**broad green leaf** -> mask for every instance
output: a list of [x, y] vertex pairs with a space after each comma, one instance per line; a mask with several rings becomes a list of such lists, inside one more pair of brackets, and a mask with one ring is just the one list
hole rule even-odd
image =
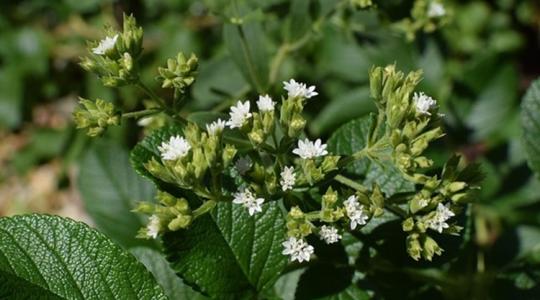
[[500, 125], [505, 123], [512, 118], [512, 114], [514, 110], [518, 84], [517, 81], [517, 75], [514, 69], [510, 66], [506, 66], [500, 70], [480, 94], [471, 111], [466, 120], [467, 125], [475, 130], [474, 135], [475, 139], [487, 139], [496, 140], [504, 138], [512, 135], [504, 131], [501, 131]]
[[105, 140], [97, 143], [88, 150], [81, 162], [78, 184], [86, 209], [100, 230], [125, 247], [129, 247], [146, 243], [135, 237], [139, 228], [144, 225], [136, 214], [131, 211], [138, 201], [151, 201], [156, 190], [151, 183], [138, 176], [129, 163], [128, 152], [119, 145], [111, 140]]
[[268, 63], [269, 63], [264, 32], [260, 23], [252, 20], [244, 20], [242, 24], [238, 25], [234, 24], [225, 24], [223, 30], [224, 42], [232, 58], [244, 76], [251, 84], [254, 90], [260, 93], [265, 92], [268, 81]]
[[162, 290], [149, 273], [134, 257], [115, 244], [102, 234], [82, 223], [61, 217], [44, 215], [24, 215], [20, 216], [0, 218], [0, 298], [28, 299], [37, 297], [47, 299], [166, 299]]
[[240, 91], [249, 86], [248, 82], [243, 77], [241, 72], [235, 67], [234, 63], [228, 55], [224, 57], [218, 57], [208, 61], [203, 61], [201, 62], [199, 74], [193, 86], [192, 90], [193, 96], [196, 101], [193, 101], [193, 106], [198, 109], [205, 109], [210, 108], [224, 100], [224, 94], [233, 97]]
[[[409, 192], [414, 191], [414, 185], [410, 182], [403, 178], [399, 171], [389, 162], [383, 163], [383, 167], [366, 159], [354, 162], [348, 169], [351, 173], [364, 177], [364, 183], [368, 188], [374, 183], [378, 184], [387, 196], [402, 192]], [[350, 155], [365, 148], [368, 131], [372, 123], [372, 119], [368, 116], [362, 118], [351, 121], [344, 125], [334, 132], [328, 141], [328, 147], [331, 153], [341, 155]]]
[[295, 294], [298, 284], [300, 277], [305, 270], [305, 268], [291, 271], [281, 276], [276, 282], [274, 286], [274, 292], [280, 299], [285, 300], [294, 300]]
[[278, 203], [274, 202], [264, 204], [262, 212], [250, 217], [244, 207], [230, 203], [220, 202], [212, 212], [196, 220], [187, 230], [166, 234], [163, 239], [166, 255], [173, 268], [186, 282], [214, 298], [229, 299], [251, 298], [270, 291], [279, 275], [287, 263], [287, 257], [281, 254], [282, 250], [281, 244], [285, 237], [285, 221]]
[[312, 22], [310, 14], [310, 0], [293, 0], [290, 5], [290, 9], [289, 16], [287, 20], [286, 40], [289, 43], [293, 43], [302, 38], [309, 30]]
[[352, 119], [361, 117], [371, 112], [375, 111], [375, 105], [369, 95], [369, 87], [361, 87], [349, 91], [338, 96], [327, 105], [324, 108], [317, 116], [314, 120], [310, 122], [311, 126], [310, 128], [313, 134], [317, 136], [326, 133], [330, 130]]
[[156, 280], [161, 286], [169, 299], [180, 299], [199, 300], [208, 299], [208, 298], [197, 292], [187, 285], [182, 282], [181, 278], [179, 278], [171, 268], [169, 264], [160, 252], [152, 249], [142, 247], [138, 247], [130, 250], [133, 255], [153, 274]]
[[523, 135], [522, 139], [524, 144], [529, 165], [537, 174], [540, 174], [540, 79], [537, 79], [529, 88], [523, 99], [521, 113], [521, 122], [523, 129]]

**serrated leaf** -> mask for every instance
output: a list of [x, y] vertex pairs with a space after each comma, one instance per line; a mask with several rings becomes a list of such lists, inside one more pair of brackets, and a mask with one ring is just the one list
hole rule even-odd
[[281, 254], [282, 248], [281, 244], [285, 237], [285, 221], [277, 202], [268, 203], [263, 205], [263, 211], [253, 216], [249, 216], [245, 208], [235, 204], [220, 202], [212, 212], [198, 219], [186, 230], [170, 233], [164, 236], [164, 244], [166, 255], [172, 267], [186, 282], [214, 298], [225, 299], [238, 299], [244, 297], [253, 297], [272, 288], [279, 275], [287, 263], [287, 257]]
[[[397, 193], [404, 192], [410, 192], [415, 190], [414, 184], [406, 180], [394, 166], [390, 162], [386, 163], [383, 162], [382, 165], [376, 164], [367, 159], [363, 159], [353, 163], [348, 169], [353, 174], [364, 177], [364, 185], [370, 188], [373, 183], [377, 183], [386, 196], [390, 196]], [[351, 121], [344, 125], [334, 132], [328, 141], [328, 148], [332, 153], [340, 155], [350, 155], [363, 149], [366, 145], [368, 133], [373, 121], [369, 116]]]
[[170, 267], [169, 264], [160, 252], [148, 248], [138, 247], [130, 250], [133, 255], [153, 274], [156, 280], [161, 286], [169, 299], [180, 299], [199, 300], [208, 299], [208, 298], [197, 292], [187, 285], [183, 283], [181, 279], [175, 273]]
[[136, 214], [130, 211], [135, 208], [137, 201], [152, 201], [156, 190], [153, 185], [136, 174], [129, 162], [128, 152], [119, 145], [111, 140], [104, 140], [96, 143], [88, 150], [81, 162], [78, 184], [86, 209], [99, 229], [105, 233], [117, 242], [126, 247], [130, 247], [143, 244], [149, 244], [145, 241], [135, 238], [137, 232], [144, 224]]
[[65, 218], [43, 215], [26, 215], [0, 218], [0, 299], [11, 298], [24, 299], [40, 297], [46, 299], [166, 299], [161, 287], [157, 284], [149, 272], [130, 254], [126, 252], [102, 234], [82, 223]]
[[532, 83], [523, 99], [521, 111], [521, 122], [523, 129], [523, 135], [522, 140], [525, 147], [526, 154], [529, 165], [537, 174], [540, 174], [540, 79], [538, 79]]

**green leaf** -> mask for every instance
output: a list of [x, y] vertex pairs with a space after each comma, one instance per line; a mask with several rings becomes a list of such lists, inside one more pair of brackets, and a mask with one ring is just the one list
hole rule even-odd
[[149, 273], [134, 257], [115, 244], [102, 234], [90, 228], [85, 224], [61, 217], [42, 215], [26, 215], [0, 218], [0, 298], [8, 298], [26, 299], [39, 297], [46, 299], [167, 299], [162, 290]]
[[193, 106], [198, 109], [208, 109], [221, 102], [224, 101], [224, 94], [229, 95], [232, 99], [240, 91], [250, 86], [243, 77], [241, 72], [236, 68], [233, 61], [228, 55], [224, 57], [216, 57], [209, 61], [205, 61], [201, 62], [199, 74], [192, 88], [193, 96], [196, 101], [193, 101]]
[[326, 133], [330, 130], [352, 119], [361, 117], [376, 110], [374, 103], [369, 95], [369, 87], [360, 87], [341, 94], [328, 104], [324, 108], [310, 124], [311, 124], [310, 130], [317, 136]]
[[244, 76], [250, 83], [257, 92], [262, 93], [266, 90], [268, 79], [268, 54], [266, 48], [265, 34], [260, 23], [256, 21], [250, 20], [248, 21], [245, 17], [241, 25], [231, 24], [225, 24], [223, 30], [224, 42], [232, 58]]
[[274, 286], [274, 290], [275, 294], [280, 298], [278, 299], [287, 300], [294, 300], [295, 294], [298, 284], [300, 277], [306, 269], [302, 268], [297, 270], [291, 271], [281, 276], [276, 282]]
[[238, 299], [244, 297], [254, 297], [271, 290], [279, 275], [287, 263], [287, 257], [281, 254], [282, 250], [281, 244], [285, 237], [285, 221], [279, 206], [277, 202], [263, 204], [263, 211], [253, 216], [249, 216], [245, 208], [231, 203], [220, 202], [212, 212], [198, 219], [186, 230], [167, 234], [163, 238], [166, 255], [173, 268], [186, 282], [214, 298], [225, 299]]
[[540, 79], [538, 79], [532, 83], [523, 99], [521, 113], [521, 122], [523, 129], [523, 135], [522, 139], [524, 144], [527, 158], [530, 167], [538, 174], [540, 174]]
[[4, 126], [13, 128], [19, 125], [22, 119], [22, 105], [23, 99], [22, 80], [16, 68], [12, 67], [10, 68], [3, 68], [0, 72], [0, 89], [3, 93], [0, 93], [0, 126]]
[[187, 285], [183, 283], [181, 279], [175, 273], [170, 267], [169, 264], [160, 252], [147, 248], [141, 247], [137, 247], [130, 250], [133, 255], [152, 273], [157, 281], [162, 287], [169, 299], [180, 299], [199, 300], [208, 299], [208, 298], [197, 292]]
[[512, 135], [512, 133], [508, 134], [505, 130], [501, 130], [500, 124], [506, 123], [512, 116], [514, 110], [518, 87], [517, 76], [516, 72], [512, 66], [504, 66], [495, 76], [480, 94], [477, 100], [474, 104], [470, 113], [466, 120], [467, 125], [475, 130], [474, 136], [477, 140], [482, 139], [489, 139], [492, 141], [505, 138]]
[[[389, 162], [383, 162], [382, 165], [376, 164], [367, 159], [363, 159], [353, 163], [348, 169], [353, 174], [364, 177], [364, 183], [368, 188], [374, 183], [378, 184], [383, 192], [388, 196], [402, 192], [410, 192], [415, 190], [414, 184], [406, 180], [394, 166]], [[356, 152], [362, 150], [366, 144], [366, 138], [373, 121], [369, 116], [351, 121], [347, 123], [334, 132], [328, 141], [328, 147], [330, 152], [340, 155], [351, 155]]]
[[144, 240], [136, 239], [137, 230], [145, 225], [137, 215], [131, 211], [138, 201], [151, 201], [155, 193], [155, 189], [151, 183], [138, 176], [133, 170], [129, 162], [127, 150], [111, 140], [102, 140], [91, 147], [81, 161], [78, 185], [87, 211], [91, 216], [97, 227], [117, 242], [126, 247], [148, 243]]
[[293, 43], [302, 38], [310, 29], [312, 21], [310, 14], [310, 0], [292, 0], [290, 6], [290, 11], [289, 16], [287, 19], [287, 27], [285, 39], [288, 43]]

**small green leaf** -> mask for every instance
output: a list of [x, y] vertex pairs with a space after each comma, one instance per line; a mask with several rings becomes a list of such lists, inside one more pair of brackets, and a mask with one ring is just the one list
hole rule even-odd
[[175, 273], [170, 267], [169, 264], [160, 252], [148, 248], [138, 247], [130, 250], [133, 255], [152, 273], [157, 281], [162, 287], [169, 299], [180, 299], [199, 300], [208, 299], [208, 298], [197, 292], [187, 285], [183, 283], [181, 279]]
[[133, 170], [129, 163], [128, 152], [119, 145], [110, 140], [105, 140], [97, 143], [89, 149], [83, 158], [80, 166], [79, 187], [86, 209], [99, 229], [108, 235], [114, 240], [126, 247], [131, 247], [142, 243], [147, 244], [145, 241], [135, 238], [138, 229], [144, 225], [136, 214], [131, 212], [138, 201], [151, 201], [155, 193], [155, 189], [151, 183], [138, 176]]
[[103, 235], [84, 224], [68, 219], [55, 216], [39, 215], [26, 215], [0, 218], [0, 298], [8, 298], [27, 299], [39, 297], [42, 299], [166, 299], [165, 294], [146, 269], [133, 256], [126, 252]]
[[164, 243], [165, 251], [173, 269], [189, 284], [194, 286], [214, 298], [225, 299], [238, 299], [244, 297], [254, 297], [270, 291], [279, 275], [287, 263], [287, 257], [281, 254], [282, 250], [281, 244], [285, 237], [285, 221], [277, 202], [268, 203], [263, 205], [263, 211], [253, 216], [249, 216], [245, 208], [234, 204], [221, 202], [217, 206], [212, 213], [198, 219], [186, 230], [170, 233], [164, 236]]
[[[378, 184], [383, 192], [388, 196], [402, 192], [410, 192], [415, 190], [414, 184], [403, 178], [399, 171], [389, 162], [383, 162], [382, 166], [374, 163], [367, 159], [363, 159], [353, 163], [348, 169], [352, 173], [359, 176], [363, 176], [365, 185], [369, 187], [374, 183]], [[350, 155], [363, 149], [366, 144], [366, 138], [373, 120], [368, 116], [351, 121], [344, 125], [334, 132], [328, 142], [328, 147], [331, 153], [341, 155]]]
[[521, 122], [523, 129], [523, 143], [525, 147], [527, 159], [530, 167], [538, 174], [540, 174], [540, 79], [538, 79], [532, 83], [523, 99], [521, 114]]

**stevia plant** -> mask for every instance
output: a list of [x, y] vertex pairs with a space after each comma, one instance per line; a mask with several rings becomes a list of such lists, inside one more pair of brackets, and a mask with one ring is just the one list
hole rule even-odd
[[[362, 299], [378, 295], [368, 286], [359, 287], [365, 277], [384, 286], [385, 281], [377, 275], [395, 272], [394, 261], [384, 260], [380, 253], [394, 252], [396, 257], [421, 268], [403, 268], [403, 274], [456, 295], [454, 282], [442, 277], [444, 273], [422, 268], [455, 259], [456, 244], [471, 234], [470, 203], [474, 200], [482, 178], [477, 165], [467, 163], [457, 155], [447, 158], [443, 168], [435, 168], [430, 146], [444, 136], [443, 119], [437, 101], [419, 89], [422, 71], [401, 72], [396, 64], [370, 68], [369, 73], [370, 95], [376, 107], [376, 113], [343, 125], [327, 140], [305, 133], [309, 122], [304, 113], [305, 106], [318, 100], [318, 87], [291, 79], [273, 87], [262, 88], [262, 93], [250, 99], [239, 99], [223, 112], [186, 113], [182, 109], [189, 101], [189, 90], [197, 79], [198, 61], [196, 55], [180, 53], [157, 69], [156, 79], [171, 96], [164, 99], [146, 85], [138, 72], [143, 52], [143, 31], [132, 16], [125, 15], [123, 31], [107, 28], [103, 40], [89, 43], [89, 54], [81, 59], [81, 66], [98, 77], [108, 87], [137, 86], [147, 97], [142, 110], [125, 111], [105, 99], [83, 99], [74, 114], [76, 125], [94, 138], [102, 135], [111, 127], [131, 119], [146, 127], [148, 133], [131, 151], [130, 162], [139, 174], [154, 183], [157, 193], [142, 190], [135, 196], [142, 200], [133, 210], [133, 217], [146, 216], [137, 236], [148, 241], [147, 247], [131, 251], [154, 275], [160, 284], [129, 254], [100, 234], [84, 225], [53, 216], [24, 216], [0, 219], [2, 234], [0, 264], [1, 274], [0, 296], [5, 296], [16, 287], [26, 287], [25, 282], [33, 282], [32, 289], [20, 289], [22, 299], [43, 291], [46, 298], [114, 298], [161, 299], [166, 297], [182, 299], [276, 299], [282, 297], [277, 287], [285, 284], [296, 271], [304, 271], [296, 293], [299, 298], [316, 298], [319, 287], [304, 283], [325, 278], [325, 271], [339, 274], [337, 290], [324, 290], [321, 294]], [[445, 13], [440, 3], [418, 1], [414, 8], [427, 14], [428, 19], [442, 17]], [[534, 131], [537, 118], [526, 115], [523, 121]], [[532, 90], [527, 104], [534, 106], [538, 99]], [[106, 162], [113, 164], [122, 157], [106, 157]], [[530, 152], [534, 152], [535, 142], [528, 136]], [[134, 179], [133, 191], [144, 184]], [[429, 23], [412, 26], [414, 32]], [[36, 256], [26, 254], [25, 249], [32, 249]], [[358, 1], [363, 8], [371, 1]], [[58, 240], [57, 231], [66, 233]], [[158, 251], [165, 253], [166, 262]]]

